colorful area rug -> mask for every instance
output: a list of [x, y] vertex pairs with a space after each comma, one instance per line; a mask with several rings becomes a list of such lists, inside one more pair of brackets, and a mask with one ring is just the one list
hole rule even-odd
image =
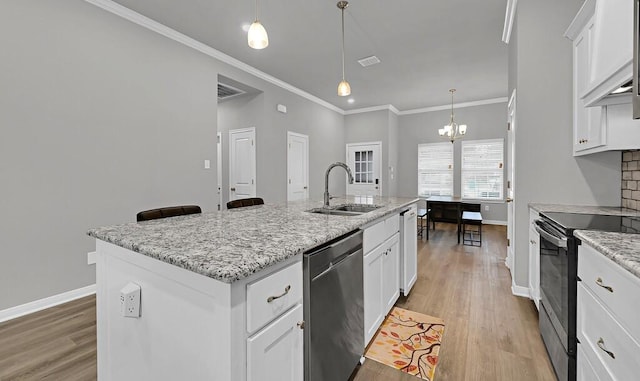
[[442, 336], [444, 332], [444, 320], [400, 308], [394, 307], [383, 323], [366, 352], [364, 356], [401, 371], [429, 381], [433, 381], [436, 366], [438, 362], [438, 357]]

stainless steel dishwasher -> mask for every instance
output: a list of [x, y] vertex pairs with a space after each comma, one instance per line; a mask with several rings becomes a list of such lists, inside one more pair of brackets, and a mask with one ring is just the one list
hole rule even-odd
[[304, 254], [303, 258], [304, 272], [304, 300], [305, 334], [304, 348], [305, 368], [305, 381], [347, 381], [359, 362], [364, 352], [363, 264], [362, 231], [358, 230], [331, 241]]

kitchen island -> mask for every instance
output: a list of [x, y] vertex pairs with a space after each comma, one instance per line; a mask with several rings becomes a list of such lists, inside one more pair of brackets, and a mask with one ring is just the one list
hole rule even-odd
[[[352, 231], [366, 227], [408, 208], [416, 199], [372, 197], [348, 197], [332, 200], [332, 205], [366, 203], [382, 206], [374, 211], [354, 216], [339, 216], [309, 213], [308, 210], [321, 206], [320, 202], [306, 201], [265, 205], [93, 229], [88, 233], [97, 239], [98, 376], [100, 380], [146, 379], [151, 380], [302, 380], [302, 333], [302, 253]], [[141, 288], [140, 318], [124, 318], [121, 309], [121, 289], [130, 284]]]

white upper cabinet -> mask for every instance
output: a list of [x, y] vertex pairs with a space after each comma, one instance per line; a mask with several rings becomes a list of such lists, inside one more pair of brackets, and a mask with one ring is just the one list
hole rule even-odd
[[584, 96], [586, 105], [591, 105], [617, 88], [624, 83], [631, 79], [632, 74], [633, 38], [633, 24], [634, 4], [633, 0], [597, 0], [595, 11], [595, 31], [593, 43], [593, 52], [590, 76], [591, 87]]
[[580, 151], [600, 146], [606, 143], [606, 132], [603, 127], [607, 126], [603, 122], [603, 107], [585, 107], [584, 100], [581, 96], [588, 89], [590, 82], [590, 76], [592, 60], [593, 44], [595, 32], [594, 27], [594, 22], [595, 18], [591, 18], [587, 24], [574, 41], [573, 48], [573, 77], [574, 81], [573, 85], [574, 121], [574, 153]]
[[633, 120], [632, 115], [631, 97], [627, 94], [610, 96], [611, 92], [630, 80], [632, 76], [632, 60], [633, 0], [587, 0], [567, 30], [565, 35], [573, 41], [573, 155], [577, 156], [605, 151], [615, 150], [640, 149], [640, 121]]
[[571, 24], [565, 34], [569, 38], [575, 43], [583, 31], [588, 28], [590, 32], [589, 39], [590, 47], [588, 68], [584, 84], [577, 96], [584, 100], [585, 106], [594, 106], [606, 96], [621, 85], [630, 80], [632, 76], [633, 36], [633, 20], [634, 4], [632, 0], [586, 0], [584, 4]]

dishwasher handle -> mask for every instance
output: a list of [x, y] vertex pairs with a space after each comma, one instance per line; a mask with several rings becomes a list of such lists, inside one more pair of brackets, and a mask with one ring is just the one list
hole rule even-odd
[[351, 257], [358, 254], [362, 252], [362, 248], [347, 254], [345, 254], [339, 257], [337, 261], [333, 262], [323, 271], [318, 274], [313, 276], [311, 280], [312, 281], [314, 281], [322, 277], [334, 269], [347, 260]]

